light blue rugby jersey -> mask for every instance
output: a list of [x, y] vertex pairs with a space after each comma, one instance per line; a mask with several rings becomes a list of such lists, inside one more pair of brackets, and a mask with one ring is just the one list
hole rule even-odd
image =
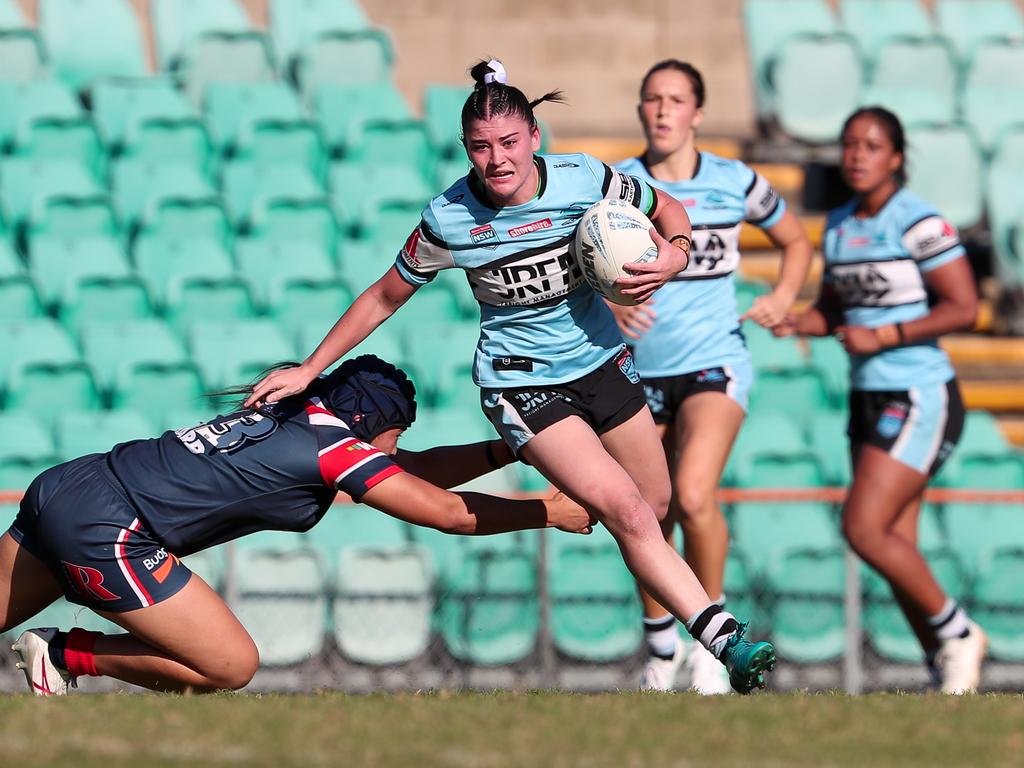
[[616, 167], [661, 189], [682, 202], [691, 220], [693, 235], [690, 263], [686, 269], [654, 295], [652, 307], [657, 316], [652, 328], [633, 344], [637, 368], [644, 377], [673, 376], [749, 360], [749, 353], [739, 332], [733, 274], [740, 264], [739, 239], [741, 225], [744, 220], [766, 229], [777, 223], [785, 211], [785, 202], [765, 179], [742, 162], [700, 151], [693, 179], [676, 182], [665, 182], [653, 178], [639, 157], [620, 162]]
[[420, 286], [432, 280], [439, 270], [456, 267], [464, 269], [481, 308], [481, 334], [474, 363], [474, 382], [485, 388], [551, 385], [575, 380], [601, 366], [624, 342], [608, 307], [586, 282], [571, 249], [578, 221], [587, 208], [603, 198], [623, 199], [649, 215], [657, 202], [653, 188], [640, 180], [614, 170], [586, 154], [535, 155], [541, 184], [537, 195], [524, 205], [496, 209], [484, 202], [472, 174], [460, 180], [426, 206], [420, 226], [413, 232], [395, 261], [400, 275], [412, 285]]
[[[854, 216], [857, 198], [829, 213], [824, 238], [825, 270], [823, 280], [834, 288], [841, 300], [846, 324], [873, 327], [918, 319], [929, 312], [924, 274], [965, 255], [956, 230], [929, 205], [903, 188], [892, 196], [875, 216], [868, 218]], [[902, 346], [889, 348], [872, 355], [851, 355], [851, 387], [861, 390], [907, 390], [912, 386], [949, 381], [954, 373], [947, 356], [933, 339]]]

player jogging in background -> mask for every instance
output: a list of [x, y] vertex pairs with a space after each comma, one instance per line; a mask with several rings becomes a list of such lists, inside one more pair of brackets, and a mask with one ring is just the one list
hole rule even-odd
[[956, 231], [935, 209], [903, 188], [905, 181], [904, 131], [897, 117], [881, 107], [861, 108], [847, 119], [842, 132], [842, 174], [856, 197], [828, 214], [824, 243], [825, 269], [819, 300], [811, 311], [790, 318], [775, 329], [776, 334], [834, 335], [851, 356], [851, 377], [849, 437], [854, 476], [842, 513], [843, 532], [853, 549], [888, 581], [895, 597], [922, 646], [927, 664], [946, 693], [959, 694], [976, 690], [987, 643], [985, 632], [970, 620], [961, 606], [941, 588], [917, 546], [918, 522], [925, 486], [953, 451], [962, 431], [965, 413], [954, 371], [936, 340], [943, 334], [970, 329], [976, 320], [977, 300], [973, 275]]
[[[672, 502], [663, 526], [667, 541], [673, 542], [676, 521], [683, 527], [685, 558], [709, 595], [720, 605], [726, 604], [723, 583], [728, 546], [727, 524], [716, 499], [720, 478], [746, 412], [754, 373], [740, 324], [748, 318], [768, 328], [783, 320], [804, 282], [813, 250], [800, 224], [768, 181], [741, 162], [696, 150], [695, 133], [702, 120], [705, 89], [701, 73], [690, 64], [671, 59], [655, 64], [642, 79], [638, 112], [647, 143], [644, 153], [616, 166], [676, 198], [685, 206], [693, 227], [693, 246], [689, 266], [641, 306], [610, 305], [626, 340], [633, 345], [634, 358], [669, 462], [673, 486]], [[676, 619], [650, 595], [642, 591], [647, 658], [641, 680], [641, 689], [670, 690], [685, 657], [691, 688], [703, 694], [727, 693], [730, 688], [721, 666], [701, 645], [694, 645], [688, 654], [679, 636]], [[739, 233], [744, 220], [764, 229], [776, 247], [783, 249], [780, 281], [771, 293], [757, 298], [750, 310], [737, 320], [734, 274], [739, 264]]]
[[[248, 684], [259, 664], [258, 652], [250, 636], [218, 594], [178, 558], [259, 530], [307, 531], [327, 513], [338, 491], [400, 519], [452, 533], [483, 534], [549, 526], [589, 533], [590, 515], [561, 495], [551, 500], [508, 500], [476, 493], [444, 491], [514, 460], [500, 440], [415, 453], [396, 450], [398, 437], [415, 419], [415, 390], [403, 372], [371, 355], [349, 360], [295, 396], [257, 410], [244, 410], [156, 438], [119, 444], [108, 453], [83, 456], [45, 471], [28, 487], [15, 521], [0, 540], [0, 623], [4, 632], [26, 621], [62, 595], [124, 627], [128, 634], [104, 634], [77, 629], [42, 628], [25, 631], [13, 645], [30, 687], [38, 695], [63, 695], [80, 675], [107, 676], [152, 689], [170, 691], [236, 689]], [[346, 514], [340, 506], [329, 514]]]
[[476, 86], [462, 110], [463, 141], [473, 170], [425, 207], [422, 221], [385, 275], [361, 294], [300, 368], [274, 374], [256, 386], [251, 403], [294, 394], [331, 363], [351, 350], [445, 268], [463, 268], [481, 308], [481, 333], [474, 364], [474, 381], [480, 386], [483, 410], [511, 450], [534, 465], [548, 480], [593, 513], [614, 534], [629, 570], [729, 669], [733, 688], [745, 692], [764, 685], [763, 673], [774, 665], [774, 650], [768, 643], [750, 643], [735, 618], [712, 601], [681, 557], [664, 541], [658, 522], [667, 512], [671, 489], [664, 455], [631, 358], [608, 307], [586, 282], [570, 248], [579, 219], [589, 206], [605, 198], [624, 200], [649, 215], [655, 225], [651, 235], [659, 254], [654, 262], [629, 266], [636, 275], [618, 280], [625, 294], [642, 301], [686, 266], [691, 225], [681, 204], [638, 178], [616, 171], [586, 154], [538, 155], [540, 132], [532, 109], [541, 102], [561, 100], [557, 91], [531, 103], [519, 89], [509, 85], [503, 65], [493, 60], [472, 67]]

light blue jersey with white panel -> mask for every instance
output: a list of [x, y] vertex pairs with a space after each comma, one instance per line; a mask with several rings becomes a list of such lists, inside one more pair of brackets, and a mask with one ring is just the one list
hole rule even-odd
[[739, 243], [740, 230], [744, 220], [765, 229], [774, 226], [786, 210], [785, 202], [765, 179], [742, 162], [718, 157], [701, 151], [692, 179], [675, 182], [660, 181], [652, 177], [640, 157], [620, 162], [616, 167], [668, 193], [683, 204], [691, 221], [693, 233], [691, 255], [687, 268], [655, 293], [652, 306], [656, 314], [654, 325], [633, 344], [637, 368], [644, 378], [674, 376], [715, 367], [750, 368], [750, 356], [742, 337], [737, 316], [734, 275], [740, 260]]
[[535, 155], [541, 183], [537, 194], [525, 204], [497, 209], [486, 203], [472, 172], [426, 205], [420, 226], [414, 231], [399, 254], [395, 265], [403, 278], [414, 286], [426, 285], [442, 269], [458, 267], [466, 271], [472, 289], [481, 309], [481, 332], [474, 363], [474, 381], [483, 388], [538, 386], [566, 383], [592, 372], [622, 347], [623, 342], [611, 312], [586, 281], [571, 249], [577, 224], [585, 210], [603, 198], [622, 199], [650, 216], [656, 204], [655, 191], [645, 182], [615, 170], [585, 154]]
[[[875, 216], [864, 218], [855, 215], [857, 198], [830, 212], [827, 219], [823, 248], [825, 259], [824, 282], [834, 288], [840, 299], [846, 324], [873, 327], [914, 320], [929, 314], [925, 275], [930, 271], [966, 255], [956, 229], [931, 206], [905, 189], [899, 189]], [[947, 382], [955, 375], [948, 358], [935, 338], [886, 349], [871, 355], [851, 355], [851, 385], [853, 389], [903, 391], [915, 386]]]

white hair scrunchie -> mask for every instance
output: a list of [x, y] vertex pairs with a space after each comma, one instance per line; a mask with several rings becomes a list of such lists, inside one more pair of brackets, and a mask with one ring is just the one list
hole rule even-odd
[[484, 84], [488, 84], [496, 82], [504, 84], [507, 84], [507, 73], [502, 63], [496, 59], [492, 59], [488, 62], [488, 66], [492, 71], [484, 75]]

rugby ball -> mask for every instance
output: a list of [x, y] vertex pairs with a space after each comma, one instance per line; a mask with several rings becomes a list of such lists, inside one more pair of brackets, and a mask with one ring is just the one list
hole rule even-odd
[[641, 263], [654, 261], [659, 253], [650, 235], [651, 222], [646, 215], [630, 204], [616, 199], [603, 199], [589, 208], [580, 219], [575, 237], [575, 248], [577, 260], [585, 278], [593, 289], [614, 303], [627, 306], [637, 304], [632, 297], [624, 296], [614, 281], [621, 277], [627, 277], [632, 274], [624, 269], [624, 265], [637, 262]]

